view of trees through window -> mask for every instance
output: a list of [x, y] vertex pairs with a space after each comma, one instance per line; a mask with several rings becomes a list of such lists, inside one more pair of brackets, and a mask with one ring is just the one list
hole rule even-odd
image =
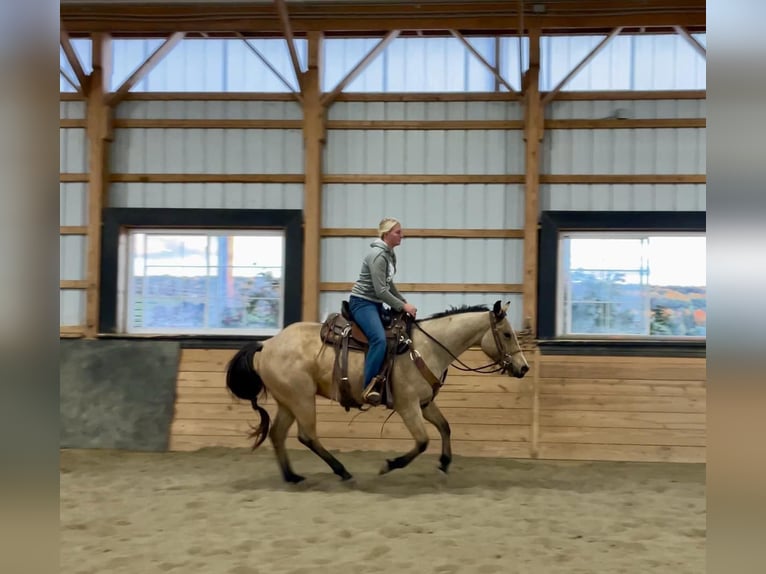
[[562, 308], [559, 315], [559, 335], [615, 335], [697, 337], [706, 337], [706, 286], [705, 235], [676, 234], [672, 235], [600, 234], [579, 233], [563, 235], [560, 242], [561, 266], [559, 290]]
[[284, 249], [283, 232], [261, 231], [161, 231], [135, 230], [129, 234], [128, 248], [129, 266], [125, 315], [128, 332], [203, 334], [230, 333], [234, 330], [243, 334], [274, 335], [282, 326]]

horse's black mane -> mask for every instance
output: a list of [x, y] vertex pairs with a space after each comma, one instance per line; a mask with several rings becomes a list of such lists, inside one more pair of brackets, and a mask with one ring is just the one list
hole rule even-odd
[[451, 307], [444, 311], [438, 312], [421, 320], [426, 320], [435, 319], [452, 315], [472, 312], [489, 311], [489, 308], [485, 305], [463, 305], [459, 307]]

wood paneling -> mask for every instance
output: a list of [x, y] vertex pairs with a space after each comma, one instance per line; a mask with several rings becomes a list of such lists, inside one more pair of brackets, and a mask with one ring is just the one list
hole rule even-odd
[[[505, 376], [465, 373], [450, 367], [447, 382], [436, 400], [452, 427], [453, 451], [460, 455], [577, 460], [704, 462], [706, 442], [706, 359], [654, 357], [537, 356], [527, 352], [532, 372], [522, 380]], [[171, 433], [171, 450], [190, 450], [214, 446], [245, 448], [251, 445], [246, 433], [257, 419], [249, 404], [231, 397], [225, 387], [225, 367], [234, 350], [184, 349], [181, 354], [175, 415]], [[399, 416], [379, 407], [365, 413], [347, 412], [333, 401], [317, 397], [318, 431], [326, 447], [338, 451], [369, 450], [402, 452], [412, 447], [411, 439]], [[489, 361], [479, 349], [470, 349], [460, 358], [473, 368]], [[440, 440], [434, 427], [428, 430], [432, 442], [428, 452], [438, 452]], [[275, 402], [269, 396], [261, 404], [274, 415]], [[287, 444], [291, 448], [304, 448], [296, 441], [293, 427]], [[533, 409], [535, 373], [537, 369], [538, 409]], [[537, 429], [536, 446], [532, 448], [532, 429]]]

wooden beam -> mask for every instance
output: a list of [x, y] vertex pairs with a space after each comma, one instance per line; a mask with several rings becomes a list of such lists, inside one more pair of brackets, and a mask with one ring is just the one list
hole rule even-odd
[[93, 36], [92, 49], [93, 70], [88, 84], [87, 99], [87, 125], [89, 175], [88, 188], [88, 234], [87, 265], [86, 336], [93, 339], [98, 333], [102, 211], [108, 189], [109, 153], [109, 141], [111, 134], [112, 111], [107, 102], [111, 41], [107, 35], [97, 34]]
[[185, 32], [176, 32], [169, 37], [135, 70], [111, 96], [108, 100], [108, 105], [114, 107], [122, 101], [130, 90], [148, 74], [185, 36]]
[[295, 46], [294, 36], [291, 25], [286, 3], [286, 0], [274, 0], [277, 10], [282, 31], [286, 42], [297, 81], [302, 92], [304, 91], [303, 80], [304, 73], [300, 64]]
[[[64, 29], [62, 24], [60, 32], [60, 44], [80, 86], [75, 86], [78, 92], [83, 93], [86, 91], [87, 87], [88, 78], [85, 72], [74, 48], [71, 42], [68, 34]], [[64, 77], [69, 81], [68, 76]]]
[[685, 27], [681, 26], [674, 26], [674, 28], [679, 35], [682, 36], [706, 61], [706, 48], [695, 38], [689, 33]]
[[303, 126], [301, 120], [250, 119], [117, 119], [114, 123], [115, 128], [169, 129], [167, 128], [182, 129], [272, 129], [278, 130], [289, 129], [299, 129]]
[[75, 89], [75, 91], [81, 94], [82, 93], [81, 88], [78, 82], [70, 77], [63, 68], [60, 68], [60, 74], [71, 87]]
[[471, 54], [485, 66], [493, 75], [498, 82], [502, 85], [511, 93], [517, 93], [517, 91], [503, 78], [498, 69], [487, 62], [485, 58], [475, 49], [473, 45], [469, 42], [456, 30], [449, 30], [451, 34], [463, 44]]
[[222, 173], [199, 174], [155, 173], [151, 174], [141, 173], [123, 174], [110, 174], [110, 181], [124, 183], [250, 183], [301, 184], [306, 180], [303, 174], [240, 174]]
[[60, 280], [60, 289], [67, 290], [87, 290], [90, 284], [88, 280]]
[[259, 50], [252, 45], [247, 38], [246, 38], [239, 32], [238, 36], [245, 44], [261, 61], [295, 96], [298, 101], [302, 102], [302, 96], [299, 90], [292, 86], [284, 76], [261, 54]]
[[[519, 28], [519, 12], [516, 2], [322, 2], [320, 10], [315, 2], [290, 2], [290, 32], [304, 33], [311, 31], [340, 33], [349, 32], [374, 34], [394, 29], [439, 32], [450, 29], [479, 33], [506, 33]], [[71, 33], [105, 32], [166, 34], [176, 31], [213, 32], [217, 35], [247, 30], [248, 34], [272, 34], [282, 32], [281, 22], [271, 5], [263, 3], [181, 3], [149, 4], [113, 2], [96, 6], [85, 1], [80, 4], [63, 3], [60, 8], [62, 21]], [[525, 27], [544, 29], [546, 33], [605, 33], [616, 26], [633, 27], [662, 27], [670, 30], [674, 24], [704, 29], [707, 20], [705, 3], [701, 0], [642, 0], [639, 4], [633, 0], [599, 2], [551, 2], [546, 4], [546, 13], [528, 13], [524, 15]]]
[[[406, 228], [404, 232], [406, 238], [475, 238], [524, 239], [524, 230], [520, 229], [414, 229]], [[377, 230], [373, 228], [322, 228], [320, 232], [321, 237], [353, 237], [374, 238], [377, 234]]]
[[88, 235], [88, 226], [60, 226], [60, 235]]
[[447, 184], [520, 184], [525, 182], [524, 175], [498, 174], [494, 175], [478, 174], [474, 175], [468, 174], [329, 174], [323, 176], [323, 183], [349, 184], [354, 183], [380, 183], [403, 184], [413, 183], [418, 184], [438, 183]]
[[60, 173], [60, 183], [87, 183], [89, 180], [89, 174], [85, 173]]
[[363, 57], [351, 71], [337, 84], [333, 90], [323, 96], [321, 102], [323, 106], [328, 107], [333, 103], [341, 92], [395, 39], [400, 34], [400, 30], [393, 30], [386, 35], [367, 55]]
[[[524, 287], [520, 284], [492, 283], [397, 283], [397, 288], [405, 292], [435, 292], [458, 293], [522, 293]], [[321, 282], [320, 287], [321, 292], [336, 291], [350, 291], [354, 282]]]
[[308, 34], [308, 68], [303, 77], [302, 89], [303, 97], [304, 170], [305, 176], [303, 213], [304, 217], [302, 299], [302, 320], [307, 321], [315, 321], [319, 319], [320, 240], [322, 193], [322, 161], [325, 138], [325, 116], [326, 110], [321, 101], [322, 34], [313, 32]]
[[525, 111], [525, 178], [524, 197], [525, 203], [523, 297], [523, 320], [530, 328], [533, 337], [537, 335], [537, 295], [538, 249], [539, 197], [540, 173], [540, 145], [543, 135], [543, 107], [539, 91], [540, 50], [540, 29], [531, 29], [529, 37], [529, 68], [525, 75], [523, 87]]
[[591, 61], [610, 41], [622, 31], [623, 27], [616, 27], [587, 55], [583, 59], [554, 89], [544, 95], [542, 101], [543, 108], [557, 95], [559, 91]]

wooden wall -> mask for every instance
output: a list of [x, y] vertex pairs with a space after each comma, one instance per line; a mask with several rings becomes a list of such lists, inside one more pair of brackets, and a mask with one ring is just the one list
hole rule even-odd
[[[503, 376], [466, 374], [452, 369], [437, 401], [452, 427], [454, 452], [461, 455], [578, 460], [705, 462], [706, 360], [702, 358], [615, 357], [538, 355], [529, 353], [531, 372], [521, 381]], [[247, 431], [258, 418], [248, 403], [231, 398], [225, 387], [224, 368], [234, 350], [182, 350], [179, 372], [176, 410], [170, 436], [170, 450], [193, 450], [209, 446], [248, 447]], [[327, 399], [317, 398], [319, 436], [328, 449], [342, 451], [360, 450], [405, 451], [411, 447], [411, 439], [396, 413], [383, 425], [390, 412], [380, 407], [365, 413], [348, 412]], [[488, 361], [481, 351], [471, 349], [461, 359], [475, 367]], [[428, 452], [440, 452], [437, 431], [429, 425], [432, 441]], [[301, 449], [292, 428], [288, 446]], [[268, 399], [263, 405], [273, 414], [275, 405]]]

